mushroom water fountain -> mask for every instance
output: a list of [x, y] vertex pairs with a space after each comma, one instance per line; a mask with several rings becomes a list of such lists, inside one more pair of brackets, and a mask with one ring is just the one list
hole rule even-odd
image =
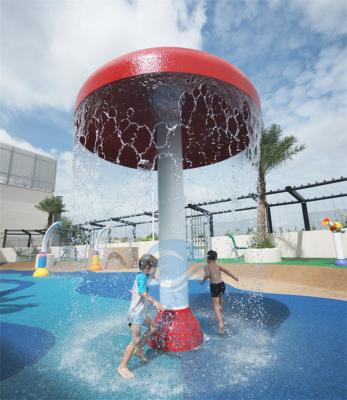
[[203, 331], [189, 307], [183, 170], [201, 167], [220, 162], [246, 150], [250, 159], [254, 159], [260, 134], [261, 120], [260, 100], [254, 86], [242, 72], [228, 62], [205, 52], [182, 48], [163, 47], [140, 50], [120, 57], [106, 64], [89, 77], [79, 92], [75, 106], [76, 139], [87, 149], [107, 161], [131, 168], [156, 170], [158, 175], [159, 266], [160, 270], [160, 301], [166, 307], [165, 311], [157, 315], [158, 329], [148, 344], [154, 348], [165, 351], [186, 351], [199, 347], [203, 341]]

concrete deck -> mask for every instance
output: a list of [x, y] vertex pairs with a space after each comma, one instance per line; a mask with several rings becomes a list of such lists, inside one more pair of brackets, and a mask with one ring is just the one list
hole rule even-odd
[[[296, 265], [254, 264], [221, 264], [239, 278], [239, 282], [236, 282], [227, 275], [223, 274], [223, 278], [227, 284], [239, 289], [260, 292], [298, 295], [329, 298], [347, 301], [347, 269]], [[60, 263], [50, 268], [50, 272], [74, 272], [87, 269], [84, 263], [73, 263]], [[9, 263], [0, 265], [0, 270], [5, 270], [34, 271], [34, 263], [22, 263]], [[203, 269], [204, 263], [196, 263], [189, 266], [188, 274], [191, 279], [201, 279], [203, 275]], [[136, 272], [137, 268], [131, 269], [120, 268], [113, 267], [104, 272]]]
[[[347, 269], [296, 265], [255, 264], [221, 264], [239, 278], [239, 283], [223, 273], [223, 278], [225, 282], [234, 287], [239, 289], [269, 293], [292, 294], [298, 295], [328, 298], [342, 300], [347, 300]], [[202, 266], [205, 264], [196, 264], [191, 267], [193, 277], [197, 279], [202, 275]]]

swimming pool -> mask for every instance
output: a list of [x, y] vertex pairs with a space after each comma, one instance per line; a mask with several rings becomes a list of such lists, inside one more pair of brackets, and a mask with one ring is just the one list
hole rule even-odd
[[[116, 368], [130, 339], [126, 316], [134, 273], [108, 273], [98, 274], [87, 272], [69, 274], [59, 273], [43, 279], [34, 279], [29, 272], [1, 271], [1, 400], [37, 399], [81, 400], [140, 399], [263, 399], [267, 400], [296, 399], [337, 400], [346, 398], [347, 355], [346, 350], [346, 316], [347, 302], [320, 298], [282, 295], [257, 295], [227, 287], [225, 320], [227, 332], [224, 337], [217, 336], [207, 285], [201, 286], [195, 281], [189, 281], [190, 305], [209, 339], [200, 349], [185, 353], [158, 353], [150, 349], [146, 352], [151, 361], [147, 365], [137, 360], [131, 360], [130, 367], [136, 375], [135, 380], [125, 381], [116, 374]], [[158, 297], [158, 286], [153, 286], [150, 292]]]

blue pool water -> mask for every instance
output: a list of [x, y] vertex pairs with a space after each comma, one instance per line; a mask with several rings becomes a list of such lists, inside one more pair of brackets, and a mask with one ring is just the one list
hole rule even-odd
[[[114, 372], [131, 337], [125, 320], [130, 297], [129, 291], [135, 275], [131, 273], [114, 273], [96, 274], [88, 272], [69, 274], [56, 274], [46, 278], [34, 279], [29, 272], [2, 271], [1, 276], [1, 383], [0, 396], [2, 400], [41, 399], [73, 400], [148, 399], [197, 399], [318, 400], [346, 400], [347, 359], [346, 348], [346, 302], [319, 298], [265, 294], [261, 296], [227, 287], [225, 316], [227, 332], [224, 337], [217, 336], [207, 285], [201, 286], [195, 281], [189, 281], [190, 305], [209, 339], [200, 349], [182, 354], [159, 353], [147, 348], [148, 365], [131, 359], [130, 367], [137, 377], [131, 381], [124, 381]], [[152, 286], [151, 291], [154, 296], [158, 296], [158, 286]]]

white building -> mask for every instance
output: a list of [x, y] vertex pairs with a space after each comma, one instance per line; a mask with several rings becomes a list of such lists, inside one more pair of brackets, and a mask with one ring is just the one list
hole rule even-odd
[[[35, 230], [45, 229], [48, 215], [44, 212], [39, 210], [35, 207], [39, 202], [48, 196], [52, 196], [55, 188], [57, 161], [51, 158], [2, 143], [0, 143], [0, 247], [2, 246], [5, 230]], [[22, 236], [16, 237], [9, 234], [6, 240], [6, 247], [13, 246], [27, 246], [28, 236]]]

